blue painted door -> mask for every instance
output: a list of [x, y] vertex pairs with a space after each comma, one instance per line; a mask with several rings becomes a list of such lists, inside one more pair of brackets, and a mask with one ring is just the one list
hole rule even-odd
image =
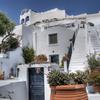
[[44, 68], [29, 68], [28, 72], [29, 80], [29, 100], [44, 100]]

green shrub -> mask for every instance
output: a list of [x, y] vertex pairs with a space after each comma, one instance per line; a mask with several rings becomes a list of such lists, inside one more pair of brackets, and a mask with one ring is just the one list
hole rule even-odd
[[0, 45], [0, 51], [7, 52], [7, 51], [11, 51], [15, 49], [19, 46], [19, 42], [18, 39], [12, 36], [8, 35], [7, 38], [5, 36], [4, 39]]
[[[55, 70], [53, 71], [51, 71], [48, 75], [48, 84], [49, 82], [50, 86], [54, 86], [68, 84], [69, 83], [69, 78], [65, 76], [68, 76], [66, 75], [65, 74]], [[68, 81], [66, 81], [67, 79]], [[68, 83], [67, 84], [67, 82], [68, 82]]]
[[34, 62], [35, 53], [33, 48], [25, 47], [22, 49], [23, 53], [23, 57], [26, 64], [31, 63], [33, 60]]
[[84, 72], [79, 71], [76, 73], [71, 73], [67, 74], [69, 73], [65, 73], [55, 70], [51, 71], [48, 75], [48, 82], [50, 86], [64, 85], [73, 84], [82, 84], [87, 83], [88, 78], [88, 74], [87, 74]]
[[87, 59], [88, 63], [88, 64], [91, 70], [93, 70], [97, 67], [100, 66], [100, 60], [98, 60], [96, 59], [96, 55], [92, 54], [94, 55], [89, 55], [87, 56], [88, 60]]
[[77, 73], [75, 75], [75, 80], [74, 78], [75, 82], [75, 83], [82, 84], [88, 83], [87, 82], [89, 78], [89, 76], [87, 72], [77, 71]]

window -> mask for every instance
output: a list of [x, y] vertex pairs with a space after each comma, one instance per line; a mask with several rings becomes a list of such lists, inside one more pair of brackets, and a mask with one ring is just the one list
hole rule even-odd
[[51, 63], [55, 63], [59, 64], [59, 55], [50, 55], [49, 58], [50, 56], [50, 61]]
[[24, 19], [22, 19], [21, 22], [22, 25], [24, 23]]
[[26, 22], [29, 21], [29, 16], [26, 17]]
[[56, 44], [57, 42], [57, 34], [56, 33], [54, 34], [49, 34], [49, 44]]

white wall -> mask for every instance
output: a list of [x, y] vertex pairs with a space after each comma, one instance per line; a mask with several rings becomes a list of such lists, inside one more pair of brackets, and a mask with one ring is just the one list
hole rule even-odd
[[[24, 15], [20, 15], [20, 23], [21, 25], [21, 20], [24, 19], [24, 22], [25, 20], [28, 15], [30, 20], [32, 17], [31, 16], [33, 12], [30, 10], [28, 12], [23, 14]], [[28, 25], [32, 24], [31, 23], [31, 20], [27, 22]], [[26, 22], [23, 23], [26, 24]], [[35, 13], [34, 12], [34, 14], [35, 14]]]
[[[18, 48], [12, 51], [10, 51], [7, 53], [8, 55], [7, 59], [6, 57], [2, 58], [0, 58], [0, 65], [2, 68], [2, 69], [5, 73], [5, 79], [9, 77], [10, 69], [12, 68], [16, 69], [17, 64], [22, 63], [24, 63], [22, 56], [22, 51], [21, 47], [18, 47]], [[14, 33], [17, 37], [18, 35], [20, 39], [21, 39], [23, 28], [23, 26], [21, 25], [19, 25], [15, 27], [12, 33]], [[20, 41], [20, 46], [23, 44], [21, 42], [23, 41]], [[14, 71], [15, 71], [15, 70], [14, 69]]]
[[[19, 74], [18, 80], [17, 78], [14, 82], [14, 80], [10, 80], [6, 81], [8, 80], [3, 80], [0, 85], [0, 94], [4, 97], [8, 97], [8, 95], [10, 95], [12, 99], [13, 100], [28, 100], [28, 94], [29, 96], [28, 90], [29, 86], [28, 85], [28, 68], [43, 67], [44, 69], [44, 86], [45, 100], [50, 100], [50, 91], [51, 93], [49, 85], [47, 81], [47, 77], [49, 70], [48, 72], [48, 67], [52, 65], [48, 64], [32, 64], [31, 66], [27, 64], [28, 65], [19, 65], [18, 68], [20, 69]], [[7, 84], [3, 85], [2, 83], [4, 82], [6, 83], [7, 81]]]
[[30, 20], [25, 24], [29, 25], [34, 23], [38, 21], [41, 21], [46, 19], [59, 18], [60, 19], [65, 18], [66, 15], [65, 10], [60, 10], [56, 8], [57, 9], [53, 9], [45, 12], [36, 13], [30, 10], [26, 13], [25, 13], [22, 15], [20, 15], [20, 22], [21, 24], [21, 19], [25, 19], [28, 15], [30, 18]]
[[20, 25], [19, 25], [15, 26], [15, 27], [12, 33], [13, 33], [20, 36], [21, 34], [22, 36], [22, 27], [24, 26]]
[[54, 10], [41, 13], [35, 14], [37, 15], [32, 16], [32, 21], [33, 23], [37, 21], [41, 21], [47, 19], [51, 19], [56, 18], [60, 19], [65, 18], [66, 15], [65, 10], [54, 9]]
[[8, 85], [1, 87], [0, 88], [0, 93], [2, 96], [3, 97], [9, 98], [9, 95], [12, 99], [9, 100], [27, 100], [27, 93], [26, 86], [26, 82], [14, 82], [16, 83], [12, 83]]
[[49, 80], [47, 78], [48, 72], [49, 74], [48, 67], [51, 65], [49, 64], [33, 64], [33, 66], [32, 64], [30, 68], [43, 67], [44, 69], [44, 92], [45, 100], [50, 100], [50, 94], [51, 92], [50, 87], [47, 80]]
[[[71, 39], [74, 33], [74, 30], [72, 30], [65, 27], [67, 26], [56, 26], [52, 27], [42, 30], [40, 29], [42, 28], [35, 29], [35, 31], [33, 26], [29, 26], [31, 27], [24, 27], [23, 30], [22, 41], [23, 47], [26, 46], [33, 47], [35, 51], [36, 55], [43, 54], [45, 54], [48, 58], [49, 61], [49, 55], [59, 54], [59, 62], [61, 63], [62, 58], [65, 54], [66, 53], [68, 52], [68, 48], [70, 44], [69, 39]], [[48, 35], [50, 34], [54, 34], [52, 33], [57, 33], [58, 39], [58, 43], [53, 45], [50, 45], [49, 43], [49, 39]]]
[[[48, 83], [47, 78], [48, 72], [49, 74], [48, 67], [52, 66], [49, 64], [37, 64], [27, 65], [29, 64], [25, 65], [26, 64], [22, 65], [19, 65], [18, 68], [20, 69], [19, 74], [19, 75], [18, 79], [22, 81], [26, 81], [26, 87], [27, 85], [26, 89], [28, 89], [29, 88], [28, 83], [28, 76], [29, 78], [28, 73], [28, 68], [30, 68], [43, 67], [44, 69], [44, 90], [45, 96], [45, 100], [50, 100], [50, 94], [51, 92], [50, 87]], [[29, 95], [28, 92], [27, 95]], [[23, 98], [23, 100], [24, 100], [24, 99]]]
[[16, 65], [24, 62], [22, 56], [22, 51], [20, 47], [16, 49], [17, 50], [11, 51], [8, 53], [8, 58], [0, 58], [0, 64], [2, 61], [2, 64], [0, 65], [2, 68], [2, 69], [5, 73], [5, 78], [8, 78], [9, 76], [10, 69], [12, 68], [16, 69]]
[[33, 29], [32, 26], [26, 27], [28, 26], [23, 26], [22, 35], [22, 47], [29, 46], [29, 47], [33, 47], [33, 43], [32, 42], [33, 38], [33, 34], [31, 33], [33, 33]]
[[[59, 62], [61, 63], [62, 58], [65, 54], [66, 53], [68, 52], [68, 48], [70, 44], [69, 39], [71, 39], [74, 33], [72, 30], [66, 28], [66, 27], [59, 26], [55, 26], [50, 28], [44, 30], [44, 31], [39, 30], [38, 32], [37, 30], [37, 49], [36, 53], [37, 55], [41, 54], [45, 54], [48, 58], [49, 60], [49, 55], [59, 54], [60, 61]], [[49, 39], [48, 35], [50, 34], [54, 34], [52, 33], [57, 33], [58, 37], [58, 42], [59, 43], [50, 45], [49, 43]]]
[[45, 86], [44, 84], [45, 92], [45, 100], [50, 100], [50, 96], [51, 92], [50, 87], [47, 80], [48, 80], [47, 77], [47, 76], [49, 72], [48, 73], [48, 69], [49, 65], [48, 67], [44, 67], [44, 82]]
[[91, 22], [95, 24], [96, 25], [100, 25], [100, 13], [96, 13], [98, 14], [92, 14], [87, 16], [87, 22]]

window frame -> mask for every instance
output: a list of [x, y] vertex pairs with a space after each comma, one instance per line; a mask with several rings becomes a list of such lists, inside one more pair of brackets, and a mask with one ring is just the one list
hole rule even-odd
[[[59, 64], [59, 59], [59, 54], [51, 54], [50, 56], [49, 54], [49, 59], [51, 63], [56, 63]], [[52, 59], [51, 57], [55, 57], [53, 56], [57, 57], [57, 59], [58, 61], [54, 62], [52, 62], [51, 58]]]
[[28, 22], [29, 20], [29, 16], [26, 16], [25, 21]]
[[25, 23], [25, 19], [23, 17], [21, 20], [21, 24], [24, 24]]
[[[58, 34], [57, 33], [50, 34], [48, 35], [48, 40], [50, 45], [52, 45], [52, 44], [58, 44]], [[56, 36], [56, 40], [54, 38], [55, 38], [55, 37], [53, 37], [55, 35]], [[53, 39], [54, 39], [54, 40]]]

